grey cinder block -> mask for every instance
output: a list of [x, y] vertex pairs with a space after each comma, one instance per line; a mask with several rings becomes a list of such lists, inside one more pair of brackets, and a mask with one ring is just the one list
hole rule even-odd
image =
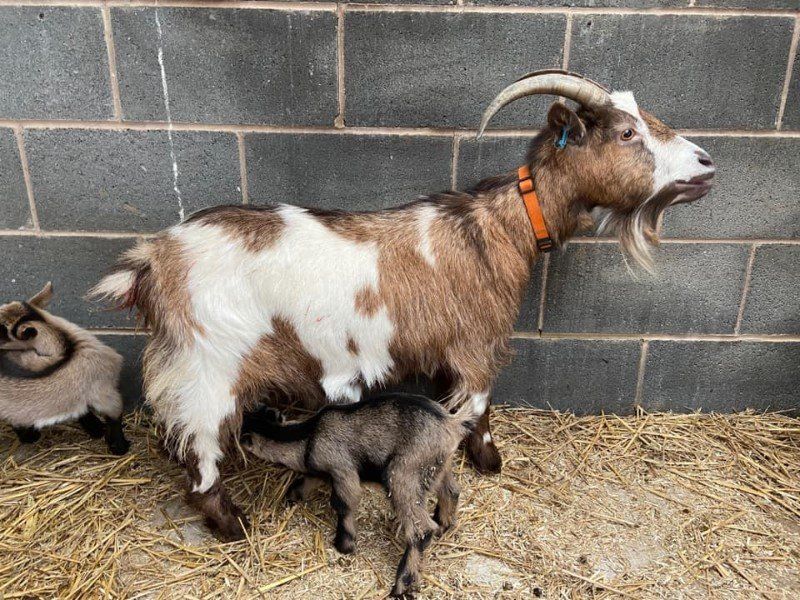
[[797, 409], [800, 396], [800, 343], [651, 341], [645, 366], [642, 404], [648, 410], [656, 411], [671, 410], [683, 412], [696, 410], [726, 412], [746, 409], [765, 410]]
[[[564, 15], [510, 14], [445, 14], [418, 12], [347, 13], [345, 21], [346, 121], [348, 125], [400, 126], [477, 127], [483, 109], [502, 88], [530, 70], [561, 66], [566, 19]], [[538, 127], [544, 120], [548, 99], [532, 98], [517, 102], [496, 117], [492, 126]]]
[[765, 129], [774, 127], [782, 90], [787, 57], [794, 23], [791, 18], [738, 16], [658, 15], [631, 14], [627, 15], [582, 15], [574, 17], [569, 68], [620, 90], [632, 90], [641, 106], [675, 128], [724, 128]]
[[28, 204], [27, 193], [15, 135], [12, 129], [0, 128], [0, 229], [17, 229], [31, 226], [31, 217]]
[[792, 78], [790, 82], [783, 118], [782, 123], [782, 129], [787, 130], [796, 130], [800, 129], [800, 52], [795, 57], [792, 73]]
[[508, 5], [531, 6], [574, 7], [598, 7], [625, 8], [629, 7], [636, 8], [686, 7], [687, 0], [467, 0], [466, 3], [476, 5]]
[[695, 0], [695, 6], [700, 7], [740, 8], [743, 9], [767, 9], [771, 8], [778, 9], [800, 9], [800, 0]]
[[511, 342], [516, 354], [512, 363], [501, 372], [493, 394], [494, 402], [570, 411], [582, 414], [593, 414], [601, 411], [626, 414], [633, 410], [641, 343], [637, 341], [606, 341], [596, 340], [515, 339]]
[[480, 140], [476, 140], [472, 137], [460, 140], [457, 173], [457, 188], [462, 189], [468, 189], [487, 177], [495, 176], [514, 171], [525, 162], [528, 146], [532, 137], [495, 138], [485, 137]]
[[86, 302], [83, 298], [87, 291], [109, 271], [117, 258], [122, 252], [133, 245], [134, 240], [88, 238], [84, 237], [63, 237], [47, 238], [13, 236], [0, 238], [0, 256], [5, 257], [0, 263], [0, 303], [12, 300], [26, 299], [41, 289], [45, 282], [53, 281], [55, 293], [51, 308], [54, 313], [85, 327], [135, 327], [134, 319], [125, 313], [107, 311], [104, 305]]
[[676, 206], [665, 213], [664, 226], [664, 237], [673, 237], [775, 239], [800, 237], [800, 139], [785, 138], [705, 137], [692, 140], [710, 153], [718, 168], [714, 189], [704, 198], [694, 203]]
[[[172, 119], [176, 121], [322, 125], [332, 123], [338, 111], [336, 84], [336, 16], [331, 12], [234, 9], [163, 8], [111, 9], [124, 118], [132, 120], [163, 120], [167, 118], [158, 53], [161, 45]], [[161, 40], [156, 21], [156, 13], [161, 27]]]
[[447, 137], [387, 136], [327, 134], [305, 135], [283, 134], [252, 134], [245, 137], [248, 172], [249, 198], [252, 203], [269, 204], [283, 202], [307, 206], [353, 210], [370, 210], [395, 206], [415, 200], [419, 196], [449, 189], [452, 139]]
[[0, 7], [0, 87], [0, 118], [51, 119], [106, 119], [114, 116], [110, 85], [110, 78], [101, 12], [99, 8], [46, 7], [7, 7]]
[[657, 274], [653, 276], [643, 273], [635, 277], [627, 269], [617, 244], [596, 244], [574, 243], [564, 251], [551, 255], [543, 329], [548, 332], [650, 333], [655, 332], [684, 333], [733, 333], [741, 297], [748, 254], [748, 246], [729, 244], [665, 244], [657, 250], [655, 258]]
[[[757, 248], [751, 277], [749, 293], [747, 299], [741, 327], [741, 333], [789, 334], [794, 335], [800, 334], [800, 246], [790, 246], [768, 245]], [[800, 388], [797, 395], [800, 399]], [[800, 370], [800, 364], [796, 367]]]
[[544, 269], [544, 260], [540, 258], [532, 268], [530, 280], [524, 294], [520, 308], [519, 315], [514, 328], [517, 332], [534, 332], [538, 331], [538, 322], [540, 311], [540, 307], [542, 276]]
[[102, 335], [98, 336], [101, 341], [119, 352], [123, 357], [124, 362], [120, 379], [120, 391], [122, 395], [126, 412], [132, 410], [143, 402], [142, 387], [142, 354], [148, 338], [145, 334], [129, 335]]
[[[167, 131], [112, 131], [66, 129], [62, 130], [27, 130], [25, 135], [32, 182], [42, 229], [132, 231], [154, 232], [178, 222], [180, 206], [174, 186], [173, 166], [169, 139]], [[237, 142], [234, 134], [174, 131], [172, 135], [178, 174], [177, 183], [186, 216], [203, 207], [227, 203], [241, 203], [241, 179]]]

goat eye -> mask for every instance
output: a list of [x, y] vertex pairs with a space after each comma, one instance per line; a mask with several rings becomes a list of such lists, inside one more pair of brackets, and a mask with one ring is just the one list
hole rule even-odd
[[632, 129], [627, 129], [623, 131], [621, 135], [621, 139], [627, 141], [633, 138], [636, 132]]

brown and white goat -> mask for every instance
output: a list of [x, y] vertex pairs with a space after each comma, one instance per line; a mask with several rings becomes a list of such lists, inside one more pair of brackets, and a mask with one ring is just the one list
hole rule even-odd
[[[484, 181], [471, 191], [439, 193], [394, 209], [357, 213], [299, 208], [295, 206], [225, 206], [204, 210], [127, 252], [115, 270], [98, 284], [92, 294], [113, 299], [122, 307], [136, 307], [153, 332], [143, 360], [146, 397], [165, 424], [179, 456], [188, 466], [192, 496], [225, 538], [243, 535], [235, 509], [221, 484], [218, 464], [239, 426], [242, 412], [264, 393], [279, 392], [312, 401], [355, 402], [363, 391], [415, 373], [444, 374], [452, 383], [453, 402], [488, 395], [496, 375], [509, 356], [508, 342], [538, 248], [513, 172]], [[561, 72], [533, 73], [503, 90], [487, 110], [483, 124], [505, 104], [523, 96], [543, 93], [564, 96], [579, 103], [577, 112], [558, 102], [549, 109], [546, 125], [531, 143], [527, 160], [550, 237], [557, 246], [591, 222], [590, 211], [605, 210], [603, 228], [618, 232], [625, 251], [646, 267], [658, 217], [668, 205], [697, 199], [708, 192], [715, 167], [705, 152], [638, 107], [631, 92], [611, 92], [579, 76]], [[488, 409], [468, 441], [468, 452], [479, 470], [498, 471], [501, 460], [489, 432]]]
[[[129, 445], [124, 436], [120, 419], [124, 406], [117, 388], [123, 359], [117, 352], [102, 343], [94, 336], [66, 320], [45, 311], [52, 297], [52, 287], [49, 282], [40, 292], [26, 302], [13, 302], [0, 306], [0, 420], [10, 423], [22, 442], [33, 442], [37, 440], [43, 427], [77, 418], [84, 430], [93, 438], [99, 438], [105, 433], [107, 445], [112, 453], [120, 455], [127, 452]], [[105, 424], [98, 419], [94, 412], [105, 418]]]
[[[413, 590], [419, 582], [419, 567], [424, 550], [433, 535], [442, 533], [454, 524], [460, 489], [452, 473], [452, 457], [462, 439], [472, 431], [488, 405], [488, 398], [482, 395], [467, 403], [455, 414], [451, 414], [439, 404], [425, 397], [409, 394], [388, 394], [343, 406], [327, 406], [307, 420], [286, 424], [277, 423], [268, 409], [245, 415], [242, 430], [242, 446], [264, 460], [280, 464], [305, 475], [294, 483], [289, 493], [290, 500], [304, 499], [310, 491], [326, 480], [332, 485], [331, 504], [338, 517], [335, 546], [342, 554], [355, 551], [356, 519], [362, 482], [380, 483], [390, 498], [406, 543], [405, 553], [398, 567], [392, 596], [400, 596]], [[428, 494], [437, 496], [437, 506], [432, 519], [426, 508]]]

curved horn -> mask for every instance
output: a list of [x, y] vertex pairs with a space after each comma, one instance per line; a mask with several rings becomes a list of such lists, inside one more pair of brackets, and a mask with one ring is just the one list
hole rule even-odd
[[492, 117], [501, 109], [508, 104], [522, 97], [537, 94], [548, 94], [566, 97], [588, 108], [603, 106], [610, 103], [610, 90], [603, 86], [589, 79], [577, 74], [560, 70], [545, 70], [529, 73], [505, 88], [497, 95], [484, 112], [482, 118], [477, 137], [480, 138]]

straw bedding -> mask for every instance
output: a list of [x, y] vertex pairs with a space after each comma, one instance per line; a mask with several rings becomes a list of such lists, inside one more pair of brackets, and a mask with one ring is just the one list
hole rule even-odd
[[[800, 598], [800, 421], [779, 414], [697, 415], [644, 414], [623, 418], [608, 416], [577, 417], [553, 412], [505, 408], [495, 412], [494, 432], [505, 462], [502, 476], [480, 477], [460, 458], [456, 470], [463, 489], [457, 527], [429, 547], [420, 598], [545, 598]], [[343, 558], [332, 548], [333, 516], [322, 490], [308, 503], [287, 507], [281, 499], [291, 477], [281, 470], [236, 457], [225, 473], [230, 491], [254, 522], [248, 541], [218, 545], [182, 498], [183, 473], [160, 451], [157, 434], [144, 415], [137, 412], [128, 422], [133, 452], [119, 459], [108, 455], [102, 442], [89, 440], [76, 427], [66, 426], [48, 431], [37, 445], [20, 447], [9, 428], [0, 430], [0, 597], [227, 598], [384, 598], [402, 552], [388, 503], [379, 490], [366, 492], [359, 513], [358, 552]]]

